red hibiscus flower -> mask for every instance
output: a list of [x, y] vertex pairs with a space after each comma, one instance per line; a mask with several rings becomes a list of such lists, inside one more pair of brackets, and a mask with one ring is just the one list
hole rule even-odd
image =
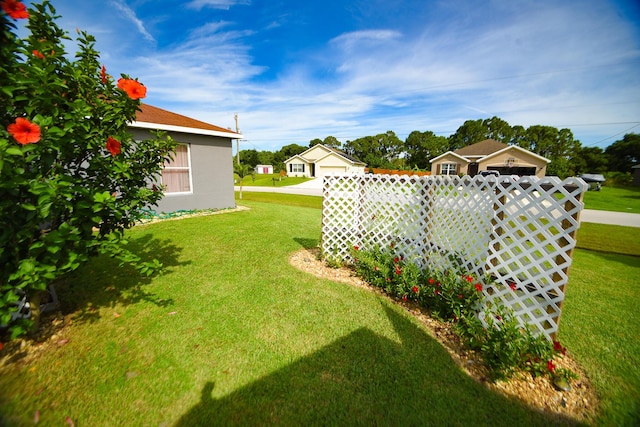
[[436, 281], [432, 278], [429, 278], [428, 282], [430, 283], [428, 284], [434, 284], [435, 282]]
[[112, 156], [116, 156], [116, 155], [121, 153], [121, 145], [120, 141], [117, 140], [110, 136], [109, 136], [106, 143], [106, 147], [109, 152], [110, 152]]
[[417, 286], [413, 286], [412, 289], [412, 290], [414, 293], [418, 293], [419, 292], [419, 288]]
[[509, 286], [512, 291], [515, 291], [517, 287], [515, 283], [513, 282], [509, 282]]
[[470, 283], [473, 282], [473, 277], [469, 275], [470, 276], [463, 277], [466, 281]]
[[5, 0], [1, 3], [4, 11], [8, 15], [13, 19], [25, 19], [29, 18], [29, 14], [24, 4], [16, 0]]
[[32, 123], [28, 120], [23, 118], [17, 118], [14, 124], [10, 124], [7, 128], [8, 132], [15, 138], [17, 142], [23, 145], [31, 143], [35, 143], [39, 141], [41, 137], [41, 132], [40, 127], [36, 124]]
[[475, 284], [475, 289], [479, 292], [481, 292], [483, 288], [482, 284], [478, 283]]
[[101, 80], [103, 84], [105, 84], [107, 83], [107, 79], [106, 68], [103, 64], [101, 70], [100, 76], [101, 74]]
[[44, 54], [43, 54], [37, 50], [33, 50], [32, 52], [33, 56], [38, 58], [41, 59], [45, 59], [45, 58]]
[[355, 251], [358, 251], [359, 250], [359, 246], [356, 245], [353, 247]]
[[553, 373], [555, 371], [556, 367], [552, 360], [548, 360], [547, 367], [549, 371]]
[[118, 88], [124, 90], [130, 98], [135, 100], [143, 98], [146, 96], [146, 87], [137, 81], [136, 80], [120, 78], [117, 84]]
[[393, 261], [394, 261], [395, 265], [396, 264], [398, 263], [400, 259], [397, 257], [395, 257]]

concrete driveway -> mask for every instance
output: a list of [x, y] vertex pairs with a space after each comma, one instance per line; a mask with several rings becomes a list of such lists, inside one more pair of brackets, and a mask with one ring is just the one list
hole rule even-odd
[[[598, 223], [634, 227], [640, 227], [640, 214], [583, 209], [580, 218], [582, 222]], [[271, 192], [289, 194], [317, 196], [322, 196], [322, 178], [317, 178], [298, 185], [283, 187], [263, 187], [243, 186], [243, 192]], [[239, 191], [239, 187], [235, 186], [235, 191]]]

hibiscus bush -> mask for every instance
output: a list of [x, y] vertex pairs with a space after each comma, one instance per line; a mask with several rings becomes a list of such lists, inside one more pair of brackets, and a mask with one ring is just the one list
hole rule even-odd
[[[128, 130], [128, 123], [132, 122], [146, 93], [145, 85], [126, 75], [113, 79], [101, 63], [91, 35], [79, 31], [76, 40], [78, 51], [73, 58], [64, 49], [71, 37], [54, 23], [58, 17], [52, 5], [47, 0], [28, 9], [17, 0], [2, 0], [0, 15], [0, 325], [8, 325], [13, 336], [25, 331], [25, 325], [11, 321], [18, 299], [29, 295], [32, 308], [37, 310], [39, 295], [60, 276], [76, 269], [91, 256], [100, 253], [108, 253], [134, 265], [147, 275], [161, 267], [157, 261], [145, 263], [123, 247], [123, 231], [133, 225], [143, 207], [156, 204], [164, 195], [154, 183], [164, 163], [175, 151], [175, 143], [159, 133], [145, 141], [134, 141]], [[25, 25], [28, 35], [23, 38], [17, 37], [18, 25]]]

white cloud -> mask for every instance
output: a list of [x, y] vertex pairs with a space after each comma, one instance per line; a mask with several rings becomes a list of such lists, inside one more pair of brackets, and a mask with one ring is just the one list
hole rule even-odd
[[187, 5], [187, 7], [197, 9], [199, 10], [205, 7], [209, 7], [217, 9], [223, 9], [227, 10], [236, 5], [247, 5], [251, 4], [250, 0], [191, 0]]
[[154, 38], [146, 29], [143, 22], [138, 18], [133, 10], [122, 0], [112, 0], [111, 3], [119, 10], [124, 14], [126, 18], [133, 22], [136, 27], [146, 40], [153, 42], [155, 42]]

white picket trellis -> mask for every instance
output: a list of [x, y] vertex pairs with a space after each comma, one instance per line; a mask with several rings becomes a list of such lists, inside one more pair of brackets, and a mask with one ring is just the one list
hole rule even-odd
[[344, 176], [325, 176], [323, 186], [322, 251], [325, 256], [343, 260], [349, 259], [349, 249], [356, 245], [364, 249], [377, 245], [387, 247], [394, 242], [396, 252], [422, 268], [447, 269], [461, 263], [466, 270], [480, 278], [490, 275], [494, 281], [485, 284], [483, 291], [489, 301], [512, 308], [521, 325], [528, 324], [551, 339], [557, 332], [574, 248], [580, 213], [583, 208], [582, 197], [588, 185], [580, 179], [570, 179], [504, 176], [499, 177], [441, 176], [349, 175]]

